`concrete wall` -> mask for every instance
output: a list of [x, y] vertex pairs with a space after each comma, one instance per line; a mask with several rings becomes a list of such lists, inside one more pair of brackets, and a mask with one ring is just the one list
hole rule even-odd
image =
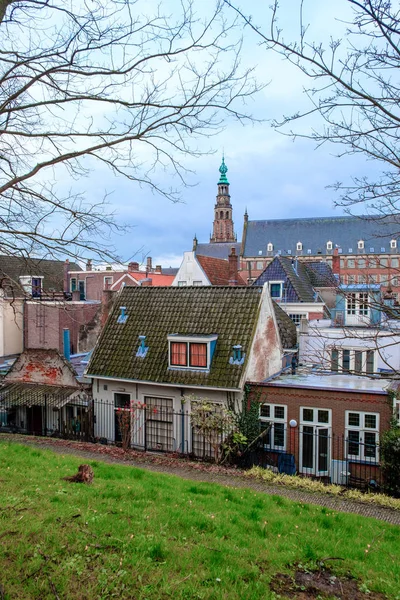
[[19, 299], [11, 302], [0, 297], [0, 357], [21, 353], [23, 349], [23, 300]]
[[178, 286], [180, 281], [185, 282], [187, 286], [192, 286], [194, 281], [200, 281], [202, 286], [203, 285], [207, 286], [211, 285], [206, 275], [197, 260], [194, 251], [188, 251], [184, 253], [182, 262], [177, 274], [172, 284], [174, 286]]

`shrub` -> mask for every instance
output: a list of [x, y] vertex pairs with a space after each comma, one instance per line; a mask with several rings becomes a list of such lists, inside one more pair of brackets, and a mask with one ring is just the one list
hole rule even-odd
[[380, 445], [382, 470], [385, 492], [396, 497], [400, 497], [400, 427], [394, 426], [382, 435]]

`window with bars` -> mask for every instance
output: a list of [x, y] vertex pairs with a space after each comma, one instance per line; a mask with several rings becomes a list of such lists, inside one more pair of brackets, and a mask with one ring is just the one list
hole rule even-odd
[[261, 404], [260, 407], [260, 417], [261, 429], [265, 431], [264, 438], [264, 447], [271, 450], [282, 451], [286, 449], [287, 408], [285, 405]]
[[346, 452], [348, 459], [372, 462], [377, 462], [379, 458], [378, 444], [379, 440], [379, 413], [373, 413], [346, 411]]

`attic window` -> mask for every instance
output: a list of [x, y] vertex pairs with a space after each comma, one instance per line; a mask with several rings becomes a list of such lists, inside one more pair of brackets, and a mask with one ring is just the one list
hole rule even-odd
[[288, 255], [291, 255], [292, 253], [291, 249], [290, 248], [287, 252]]
[[308, 249], [307, 252], [309, 254], [311, 254], [311, 249]]
[[169, 367], [174, 369], [209, 370], [216, 344], [218, 335], [196, 335], [188, 336], [177, 334], [168, 334], [169, 352]]
[[262, 254], [262, 250], [259, 250], [258, 253], [259, 256], [263, 255]]
[[126, 313], [126, 307], [122, 306], [120, 308], [120, 314], [118, 317], [117, 322], [123, 324], [127, 321], [128, 317], [128, 316]]
[[303, 244], [300, 242], [298, 242], [296, 246], [296, 250], [298, 251], [302, 251], [303, 247]]
[[385, 252], [385, 247], [381, 247], [381, 252]]
[[272, 243], [268, 243], [267, 246], [267, 250], [268, 252], [272, 252], [273, 250], [273, 245]]
[[358, 243], [358, 249], [362, 249], [360, 250], [364, 249], [364, 242], [363, 240], [359, 240]]
[[326, 245], [326, 249], [328, 250], [332, 250], [333, 248], [333, 243], [332, 241], [328, 241]]
[[390, 248], [392, 249], [396, 249], [397, 247], [397, 240], [393, 239], [390, 242]]
[[352, 248], [349, 248], [348, 252], [351, 253], [353, 252]]
[[371, 247], [370, 250], [370, 252], [374, 252], [374, 247]]

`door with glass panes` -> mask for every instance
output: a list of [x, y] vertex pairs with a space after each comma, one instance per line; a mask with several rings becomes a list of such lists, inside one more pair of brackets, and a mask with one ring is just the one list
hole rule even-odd
[[331, 449], [331, 410], [308, 407], [300, 407], [300, 444], [299, 471], [304, 474], [320, 477], [329, 476], [330, 471]]

